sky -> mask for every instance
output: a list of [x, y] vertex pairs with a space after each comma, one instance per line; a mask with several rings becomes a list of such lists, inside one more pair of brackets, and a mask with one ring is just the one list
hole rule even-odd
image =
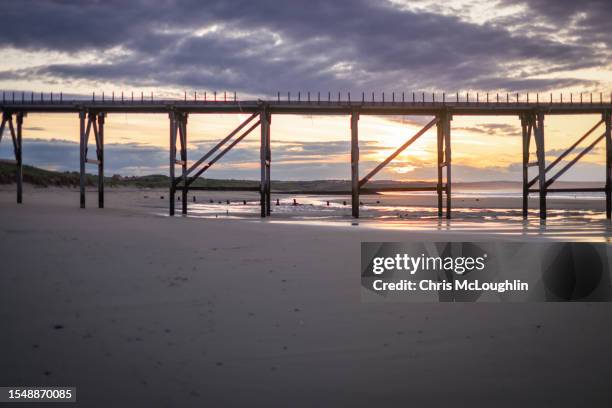
[[[0, 89], [6, 91], [84, 95], [140, 92], [160, 98], [174, 98], [228, 91], [243, 100], [301, 93], [369, 95], [427, 93], [499, 93], [540, 94], [544, 98], [594, 93], [608, 99], [612, 90], [612, 3], [608, 0], [541, 0], [445, 1], [439, 0], [269, 1], [191, 0], [125, 1], [7, 0], [0, 15]], [[272, 123], [272, 179], [345, 179], [350, 177], [350, 122], [347, 116], [273, 116]], [[521, 180], [521, 142], [519, 118], [502, 117], [455, 117], [452, 122], [453, 178], [458, 181]], [[106, 122], [106, 175], [168, 174], [168, 115], [140, 115], [110, 114]], [[78, 170], [78, 120], [75, 114], [29, 114], [24, 123], [24, 162], [54, 170]], [[361, 116], [359, 127], [362, 175], [375, 166], [431, 119], [426, 117], [387, 117]], [[435, 129], [431, 130], [381, 172], [377, 179], [427, 180], [435, 178]], [[194, 161], [247, 117], [243, 115], [191, 115], [188, 122], [189, 158]], [[206, 173], [208, 177], [258, 179], [258, 136], [256, 131]], [[547, 161], [551, 160], [600, 119], [596, 116], [546, 117]], [[602, 143], [561, 179], [604, 181], [604, 152]], [[11, 147], [6, 136], [0, 146], [0, 157], [11, 157]]]

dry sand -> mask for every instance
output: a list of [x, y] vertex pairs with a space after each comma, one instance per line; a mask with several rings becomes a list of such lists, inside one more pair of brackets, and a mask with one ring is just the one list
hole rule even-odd
[[[385, 229], [346, 225], [329, 226], [250, 220], [176, 218], [154, 215], [150, 208], [132, 205], [143, 193], [107, 192], [107, 209], [77, 209], [78, 195], [72, 190], [27, 190], [24, 205], [14, 204], [14, 190], [0, 192], [0, 385], [76, 385], [79, 405], [89, 407], [242, 406], [591, 407], [612, 407], [612, 304], [566, 304], [389, 304], [360, 302], [359, 251], [361, 241], [508, 239], [490, 230], [465, 232], [435, 228]], [[517, 236], [511, 239], [547, 239], [545, 235]]]

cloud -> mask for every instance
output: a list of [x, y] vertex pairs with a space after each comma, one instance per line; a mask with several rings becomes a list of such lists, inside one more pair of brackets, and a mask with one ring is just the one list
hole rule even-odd
[[[502, 3], [509, 4], [520, 4], [524, 6], [523, 12], [515, 17], [514, 21], [521, 20], [525, 26], [540, 26], [544, 35], [550, 36], [551, 34], [562, 35], [575, 43], [583, 44], [592, 43], [590, 44], [603, 43], [609, 47], [612, 43], [609, 35], [610, 21], [612, 17], [612, 3], [607, 0], [584, 0], [579, 2], [572, 0], [503, 0]], [[556, 34], [550, 28], [556, 28]]]
[[[133, 86], [236, 90], [251, 95], [274, 95], [277, 90], [350, 91], [417, 90], [448, 90], [473, 89], [522, 91], [532, 89], [544, 90], [570, 86], [595, 87], [596, 82], [571, 76], [567, 71], [591, 67], [599, 68], [610, 64], [610, 49], [592, 41], [605, 42], [605, 31], [587, 30], [580, 24], [565, 28], [582, 10], [566, 2], [529, 1], [530, 6], [536, 7], [554, 32], [564, 28], [563, 40], [552, 35], [540, 36], [539, 25], [512, 31], [503, 25], [470, 23], [460, 16], [435, 13], [435, 9], [418, 11], [397, 7], [391, 3], [365, 0], [332, 2], [321, 0], [282, 2], [267, 0], [255, 2], [243, 0], [177, 1], [154, 2], [150, 1], [59, 2], [47, 0], [28, 7], [19, 2], [8, 2], [0, 15], [0, 24], [4, 28], [0, 46], [41, 51], [57, 51], [69, 53], [89, 52], [97, 57], [88, 62], [63, 64], [46, 63], [35, 67], [8, 69], [0, 74], [4, 78], [45, 78], [49, 81], [121, 83]], [[589, 11], [585, 21], [603, 29], [606, 19]], [[608, 7], [602, 2], [593, 1], [596, 10], [607, 13]], [[507, 18], [519, 25], [520, 13]], [[542, 78], [542, 73], [560, 73], [553, 77]], [[545, 4], [552, 5], [549, 13]]]
[[[383, 90], [388, 101], [395, 90], [397, 101], [403, 91], [410, 100], [413, 92], [431, 97], [431, 93], [479, 92], [548, 92], [558, 88], [577, 87], [586, 92], [609, 86], [607, 82], [586, 78], [575, 71], [589, 68], [601, 73], [612, 72], [612, 55], [609, 30], [612, 13], [612, 2], [605, 0], [500, 0], [492, 2], [465, 1], [458, 4], [441, 0], [410, 1], [344, 0], [249, 1], [245, 0], [142, 0], [127, 2], [121, 0], [89, 1], [26, 0], [19, 2], [5, 2], [0, 18], [0, 56], [25, 54], [27, 58], [3, 58], [0, 64], [0, 80], [12, 87], [19, 83], [47, 83], [63, 89], [66, 98], [84, 89], [110, 85], [120, 87], [144, 87], [166, 92], [186, 89], [238, 91], [239, 97], [281, 95], [322, 91], [322, 95], [352, 92], [353, 99], [359, 99], [363, 90], [368, 101], [374, 91], [378, 101]], [[317, 143], [273, 141], [274, 172], [283, 178], [324, 177], [347, 178], [349, 165], [341, 160], [349, 153], [348, 141]], [[163, 172], [167, 170], [167, 151], [156, 146], [107, 145], [107, 171], [125, 174]], [[78, 166], [78, 146], [65, 141], [26, 140], [25, 158], [44, 167], [75, 170]], [[233, 177], [257, 177], [258, 149], [245, 141], [217, 164], [210, 174]], [[511, 125], [483, 124], [453, 130], [500, 136], [520, 136], [520, 128]], [[416, 179], [430, 170], [424, 163], [410, 162], [410, 167], [389, 167]], [[430, 117], [390, 117], [394, 121], [422, 127]], [[191, 142], [190, 158], [201, 154], [215, 142]], [[375, 152], [382, 146], [361, 141], [362, 157]], [[485, 169], [482, 174], [504, 175], [507, 170]], [[479, 175], [465, 168], [466, 178]], [[489, 14], [479, 12], [481, 7], [489, 5]], [[27, 128], [34, 133], [45, 129]], [[363, 167], [374, 165], [363, 160]]]
[[473, 126], [457, 127], [453, 128], [453, 131], [464, 131], [481, 134], [487, 135], [502, 136], [521, 136], [522, 134], [520, 127], [514, 125], [506, 124], [491, 123], [487, 124], [480, 124]]

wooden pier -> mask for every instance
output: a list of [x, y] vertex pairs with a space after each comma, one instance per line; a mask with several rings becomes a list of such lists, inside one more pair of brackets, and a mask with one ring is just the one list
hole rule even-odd
[[[215, 94], [214, 99], [198, 96], [180, 99], [156, 99], [143, 95], [117, 95], [66, 100], [63, 95], [24, 93], [13, 93], [2, 95], [1, 111], [0, 142], [5, 128], [9, 131], [13, 144], [17, 177], [17, 202], [22, 203], [22, 180], [23, 122], [28, 113], [73, 113], [78, 116], [80, 127], [80, 207], [85, 208], [85, 177], [87, 164], [98, 165], [98, 207], [104, 208], [104, 127], [106, 115], [116, 113], [138, 113], [167, 114], [169, 118], [169, 194], [169, 213], [174, 216], [177, 190], [181, 192], [181, 213], [187, 215], [188, 208], [187, 191], [198, 189], [191, 184], [255, 129], [260, 128], [260, 195], [261, 217], [271, 216], [271, 165], [272, 161], [271, 132], [273, 115], [346, 115], [350, 120], [351, 162], [351, 196], [353, 217], [359, 218], [359, 194], [366, 189], [367, 182], [414, 142], [435, 126], [437, 133], [437, 184], [405, 191], [436, 191], [438, 199], [438, 217], [451, 218], [452, 201], [451, 178], [452, 150], [451, 123], [454, 116], [512, 116], [520, 118], [522, 131], [523, 218], [528, 216], [528, 194], [539, 194], [540, 219], [546, 219], [546, 198], [548, 192], [604, 192], [606, 199], [606, 215], [609, 220], [612, 215], [612, 94], [580, 94], [580, 98], [553, 100], [553, 95], [547, 102], [538, 94], [503, 94], [449, 95], [443, 94], [391, 94], [391, 98], [368, 99], [363, 92], [356, 100], [349, 94], [332, 99], [332, 94], [300, 94], [292, 100], [290, 94], [273, 99], [239, 101], [234, 94]], [[363, 177], [359, 179], [359, 118], [364, 115], [406, 115], [431, 117], [430, 121], [388, 157]], [[216, 114], [247, 114], [251, 115], [207, 152], [189, 165], [187, 143], [188, 116], [194, 114]], [[549, 115], [589, 115], [598, 114], [601, 119], [555, 160], [547, 164], [545, 158], [545, 117]], [[606, 147], [605, 182], [601, 188], [578, 189], [555, 189], [552, 185], [563, 174], [604, 139]], [[554, 174], [550, 171], [594, 132], [598, 136], [572, 159]], [[536, 149], [536, 162], [529, 162], [532, 138]], [[89, 155], [90, 137], [92, 133], [95, 144], [95, 158]], [[529, 167], [535, 167], [538, 173], [530, 180]]]

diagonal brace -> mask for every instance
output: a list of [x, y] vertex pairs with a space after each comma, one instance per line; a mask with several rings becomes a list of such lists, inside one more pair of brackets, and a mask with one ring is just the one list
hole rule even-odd
[[[16, 113], [17, 119], [17, 131], [13, 121], [13, 113], [3, 113], [2, 120], [0, 124], [0, 142], [2, 139], [2, 135], [6, 127], [7, 122], [8, 124], [8, 129], [11, 137], [15, 159], [15, 163], [18, 163], [21, 151], [21, 142], [19, 138], [18, 130], [20, 129], [20, 117], [21, 113]], [[13, 160], [5, 160], [8, 162], [13, 162]]]
[[195, 174], [187, 180], [187, 187], [191, 185], [195, 180], [215, 163], [219, 160], [236, 145], [241, 141], [257, 127], [261, 124], [259, 120], [255, 123], [237, 138], [220, 152], [208, 163], [204, 166]]
[[3, 112], [2, 119], [0, 126], [0, 142], [1, 142], [5, 127], [6, 123], [9, 119], [9, 115]]
[[605, 133], [604, 133], [594, 141], [582, 151], [570, 162], [560, 170], [551, 178], [546, 182], [546, 187], [550, 186], [557, 179], [568, 170], [581, 158], [588, 153], [605, 137]]
[[227, 136], [223, 139], [208, 152], [202, 157], [198, 160], [187, 170], [187, 175], [193, 171], [203, 163], [207, 159], [211, 156], [228, 141], [234, 136], [238, 133], [249, 123], [256, 117], [260, 114], [257, 111], [244, 121]]
[[436, 117], [415, 134], [415, 135], [402, 145], [394, 152], [388, 157], [365, 176], [359, 182], [360, 187], [367, 183], [369, 180], [381, 170], [390, 162], [394, 159], [403, 151], [413, 143], [419, 138], [428, 130], [439, 122], [439, 118]]
[[[604, 122], [603, 119], [597, 123], [582, 136], [573, 144], [556, 159], [546, 167], [545, 172], [549, 171], [564, 158], [569, 154], [582, 142], [590, 135]], [[536, 175], [528, 184], [528, 187], [530, 187], [538, 181], [540, 175]]]

